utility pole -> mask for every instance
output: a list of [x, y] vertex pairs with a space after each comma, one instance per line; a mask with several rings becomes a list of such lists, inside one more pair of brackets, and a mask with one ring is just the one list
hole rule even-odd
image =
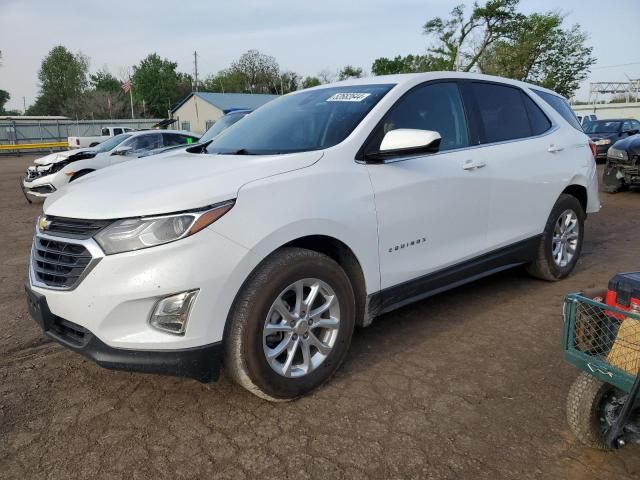
[[26, 114], [26, 98], [25, 96], [21, 97], [23, 98], [23, 114]]
[[194, 72], [195, 82], [194, 89], [197, 93], [198, 89], [198, 66], [197, 51], [194, 51]]

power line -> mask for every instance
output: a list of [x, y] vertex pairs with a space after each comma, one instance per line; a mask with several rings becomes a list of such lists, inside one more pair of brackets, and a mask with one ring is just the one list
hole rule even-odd
[[611, 68], [625, 66], [640, 64], [640, 60], [635, 62], [626, 63], [622, 64], [610, 65], [595, 67], [591, 68], [594, 70], [599, 69]]
[[198, 68], [197, 51], [194, 51], [194, 70], [195, 82], [194, 86], [196, 93], [198, 90]]

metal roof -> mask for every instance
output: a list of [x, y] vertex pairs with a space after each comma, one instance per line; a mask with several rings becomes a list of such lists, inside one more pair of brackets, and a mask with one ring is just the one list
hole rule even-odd
[[185, 99], [172, 109], [172, 113], [176, 111], [193, 96], [196, 96], [226, 113], [234, 110], [245, 109], [253, 110], [278, 97], [278, 95], [256, 94], [232, 93], [193, 92], [185, 98]]

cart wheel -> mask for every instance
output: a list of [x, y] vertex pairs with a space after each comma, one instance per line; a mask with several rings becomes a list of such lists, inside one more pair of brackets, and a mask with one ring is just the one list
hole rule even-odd
[[566, 412], [569, 425], [574, 435], [586, 446], [602, 450], [611, 450], [605, 441], [605, 435], [610, 425], [607, 419], [606, 407], [616, 392], [615, 387], [601, 381], [586, 373], [582, 372], [572, 385], [568, 394]]

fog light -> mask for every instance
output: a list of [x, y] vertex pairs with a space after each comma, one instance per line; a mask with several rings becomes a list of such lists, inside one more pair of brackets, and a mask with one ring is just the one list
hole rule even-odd
[[198, 290], [194, 290], [172, 295], [159, 300], [155, 307], [150, 319], [150, 324], [155, 328], [172, 334], [183, 335], [186, 330], [186, 326], [189, 314], [198, 292]]

